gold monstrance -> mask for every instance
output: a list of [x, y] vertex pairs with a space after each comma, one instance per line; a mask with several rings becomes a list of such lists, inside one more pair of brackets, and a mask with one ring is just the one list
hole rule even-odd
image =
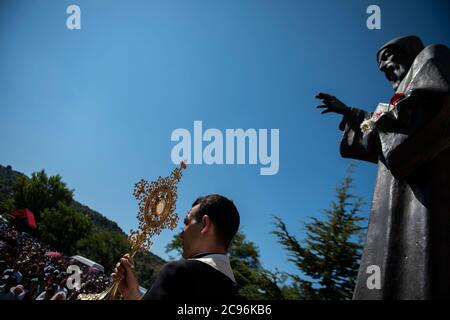
[[[182, 176], [182, 169], [186, 169], [186, 162], [181, 162], [180, 167], [173, 170], [170, 176], [163, 178], [159, 176], [157, 180], [150, 183], [143, 179], [136, 183], [133, 194], [139, 203], [139, 212], [137, 216], [139, 223], [138, 230], [131, 230], [128, 237], [128, 241], [131, 247], [130, 257], [132, 259], [139, 250], [148, 250], [152, 244], [151, 237], [155, 235], [159, 235], [163, 229], [168, 228], [172, 230], [176, 227], [179, 217], [175, 212], [177, 196], [177, 184], [180, 180]], [[113, 300], [117, 298], [118, 292], [118, 288], [120, 281], [114, 281], [111, 287], [101, 293], [95, 294], [79, 294], [78, 300]]]

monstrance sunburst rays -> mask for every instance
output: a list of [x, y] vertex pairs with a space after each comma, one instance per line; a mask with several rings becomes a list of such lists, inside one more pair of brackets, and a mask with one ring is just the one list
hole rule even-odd
[[[139, 250], [148, 250], [152, 244], [151, 237], [158, 235], [166, 228], [172, 230], [176, 227], [179, 217], [175, 212], [177, 196], [177, 185], [182, 176], [182, 170], [186, 168], [186, 163], [182, 161], [179, 168], [174, 169], [170, 175], [164, 178], [160, 177], [156, 180], [150, 183], [143, 179], [136, 183], [133, 194], [138, 201], [139, 207], [139, 212], [137, 216], [139, 223], [137, 230], [131, 230], [128, 239], [131, 249], [130, 255], [131, 260]], [[114, 281], [111, 287], [101, 293], [95, 294], [80, 294], [78, 300], [107, 300], [116, 299], [118, 295], [118, 288], [120, 281]]]

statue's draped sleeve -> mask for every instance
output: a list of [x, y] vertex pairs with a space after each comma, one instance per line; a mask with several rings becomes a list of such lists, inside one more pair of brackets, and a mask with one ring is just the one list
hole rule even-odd
[[349, 112], [344, 116], [339, 126], [340, 130], [344, 131], [340, 147], [340, 152], [343, 157], [356, 159], [376, 163], [378, 162], [378, 155], [381, 149], [380, 146], [380, 141], [378, 136], [374, 131], [364, 136], [360, 128], [361, 123], [366, 119], [370, 118], [373, 114], [356, 108], [351, 108]]

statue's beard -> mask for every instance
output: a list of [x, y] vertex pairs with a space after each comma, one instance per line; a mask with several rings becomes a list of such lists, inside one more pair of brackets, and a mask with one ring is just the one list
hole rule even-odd
[[391, 64], [393, 65], [389, 66], [385, 72], [385, 74], [387, 78], [390, 82], [394, 90], [396, 90], [401, 82], [404, 78], [406, 76], [407, 70], [405, 66], [401, 64]]
[[395, 81], [391, 81], [392, 88], [395, 90], [397, 90], [397, 89], [400, 84], [401, 80], [397, 80]]

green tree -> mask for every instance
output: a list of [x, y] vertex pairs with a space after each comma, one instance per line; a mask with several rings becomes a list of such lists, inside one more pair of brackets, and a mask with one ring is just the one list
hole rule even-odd
[[136, 273], [139, 281], [139, 285], [145, 288], [150, 288], [156, 274], [161, 268], [157, 267], [154, 261], [155, 258], [148, 253], [149, 252], [140, 251], [136, 253], [134, 258]]
[[62, 180], [61, 176], [57, 175], [48, 177], [44, 170], [32, 173], [31, 179], [25, 176], [18, 177], [15, 182], [13, 188], [13, 195], [16, 208], [28, 208], [34, 213], [36, 220], [40, 221], [43, 210], [47, 208], [56, 208], [59, 202], [67, 205], [71, 204], [73, 197], [73, 191], [67, 188], [66, 184]]
[[43, 241], [48, 244], [68, 255], [76, 254], [76, 245], [79, 240], [88, 236], [92, 230], [92, 223], [83, 215], [77, 212], [60, 201], [55, 208], [47, 208], [42, 211], [42, 222], [39, 226], [39, 230]]
[[124, 235], [118, 232], [104, 230], [94, 227], [88, 235], [79, 239], [76, 244], [77, 253], [99, 263], [105, 267], [105, 272], [110, 273], [114, 269], [115, 265], [123, 254], [130, 251], [130, 247]]
[[322, 220], [313, 217], [311, 222], [305, 224], [306, 236], [303, 244], [294, 236], [288, 232], [286, 225], [280, 217], [274, 217], [275, 234], [282, 245], [289, 253], [289, 260], [295, 264], [302, 273], [306, 275], [309, 280], [303, 279], [298, 276], [290, 275], [303, 299], [329, 299], [338, 300], [351, 298], [353, 292], [358, 271], [362, 247], [361, 243], [363, 227], [358, 224], [365, 219], [359, 216], [360, 208], [363, 204], [363, 197], [353, 195], [348, 191], [352, 186], [352, 179], [349, 174], [336, 189], [337, 201], [331, 202], [331, 208], [324, 210], [326, 219]]
[[[259, 250], [253, 242], [247, 241], [245, 235], [239, 231], [231, 243], [229, 248], [230, 262], [237, 284], [237, 295], [239, 299], [248, 300], [265, 300], [269, 299], [273, 300], [280, 299], [284, 299], [283, 293], [278, 284], [279, 279], [278, 274], [265, 269], [261, 265], [259, 258]], [[182, 241], [178, 233], [166, 247], [166, 252], [175, 251], [181, 255], [182, 251]]]
[[4, 214], [12, 211], [15, 210], [16, 207], [15, 202], [13, 198], [7, 198], [1, 201], [0, 202], [0, 214]]

